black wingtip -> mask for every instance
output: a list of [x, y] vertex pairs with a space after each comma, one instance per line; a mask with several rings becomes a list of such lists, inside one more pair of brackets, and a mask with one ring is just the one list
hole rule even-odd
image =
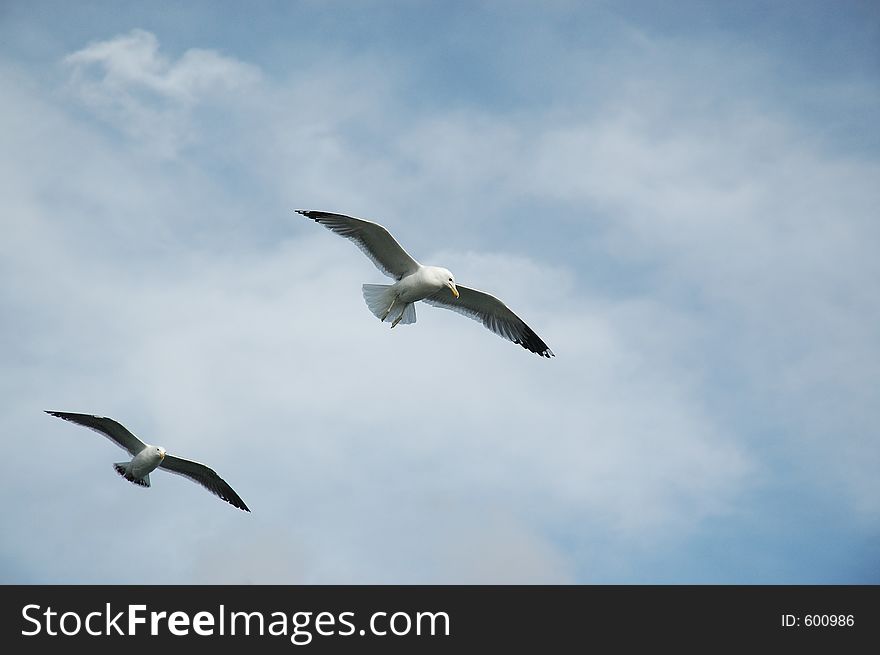
[[325, 224], [322, 220], [330, 218], [337, 218], [341, 217], [346, 218], [351, 218], [346, 216], [332, 212], [320, 210], [306, 210], [298, 209], [294, 211], [320, 224]]
[[223, 500], [235, 507], [243, 511], [250, 513], [251, 511], [244, 502], [238, 496], [234, 499], [230, 498], [225, 498], [224, 496]]
[[44, 410], [44, 412], [52, 416], [62, 419], [66, 421], [77, 422], [73, 417], [78, 415], [74, 413], [62, 411]]
[[513, 341], [525, 349], [542, 357], [549, 358], [556, 356], [553, 352], [533, 331], [529, 330], [524, 339], [517, 339]]
[[247, 512], [251, 511], [238, 494], [221, 479], [217, 476], [220, 480], [227, 488], [226, 490], [209, 488], [213, 493], [223, 500], [236, 508]]

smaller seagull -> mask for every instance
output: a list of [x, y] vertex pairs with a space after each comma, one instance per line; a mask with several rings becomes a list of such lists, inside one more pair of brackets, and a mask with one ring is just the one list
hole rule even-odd
[[203, 464], [171, 455], [162, 447], [146, 444], [115, 420], [109, 418], [77, 413], [61, 412], [45, 410], [50, 415], [85, 426], [102, 434], [130, 453], [134, 457], [130, 462], [113, 463], [114, 470], [127, 480], [142, 487], [151, 487], [149, 473], [158, 468], [184, 476], [196, 482], [227, 502], [238, 508], [249, 512], [249, 509], [238, 495], [214, 470]]
[[488, 293], [456, 284], [453, 274], [446, 268], [422, 265], [408, 254], [385, 228], [377, 223], [336, 213], [308, 210], [295, 210], [300, 214], [354, 242], [382, 273], [397, 280], [393, 285], [364, 284], [362, 288], [365, 301], [371, 312], [382, 322], [390, 321], [393, 329], [398, 323], [411, 324], [416, 322], [415, 302], [420, 301], [457, 312], [478, 321], [498, 335], [540, 356], [549, 358], [555, 355], [543, 340], [521, 319], [500, 300]]

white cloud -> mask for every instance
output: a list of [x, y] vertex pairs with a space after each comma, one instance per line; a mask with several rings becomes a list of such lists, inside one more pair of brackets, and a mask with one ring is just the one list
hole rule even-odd
[[261, 78], [259, 69], [211, 50], [189, 49], [175, 61], [160, 54], [158, 39], [151, 33], [136, 28], [128, 34], [104, 41], [95, 42], [65, 58], [63, 63], [71, 69], [70, 91], [73, 95], [114, 127], [129, 135], [138, 145], [159, 156], [175, 157], [180, 149], [197, 140], [198, 122], [193, 120], [193, 111], [198, 104], [235, 102], [236, 94], [247, 92], [258, 84]]
[[[834, 484], [849, 487], [852, 502], [872, 515], [880, 511], [880, 488], [865, 452], [874, 450], [860, 436], [875, 417], [876, 368], [869, 363], [880, 358], [880, 348], [871, 328], [880, 318], [880, 304], [867, 281], [880, 275], [871, 244], [880, 238], [873, 216], [880, 195], [871, 181], [880, 173], [876, 164], [826, 153], [796, 130], [767, 117], [744, 114], [708, 129], [657, 140], [649, 102], [638, 118], [561, 127], [543, 137], [534, 180], [535, 193], [554, 193], [565, 199], [592, 203], [611, 216], [605, 238], [613, 252], [631, 261], [649, 263], [657, 273], [653, 283], [667, 301], [687, 312], [696, 304], [703, 315], [704, 337], [730, 353], [718, 359], [730, 368], [728, 374], [748, 381], [742, 406], [772, 404], [791, 433], [789, 446], [812, 451], [818, 476], [828, 461], [838, 461]], [[833, 397], [840, 403], [829, 421], [827, 399]]]

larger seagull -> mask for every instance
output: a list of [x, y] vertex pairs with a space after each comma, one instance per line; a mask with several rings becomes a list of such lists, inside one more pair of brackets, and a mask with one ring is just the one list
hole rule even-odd
[[548, 358], [555, 355], [540, 337], [499, 299], [487, 293], [456, 284], [453, 274], [446, 268], [422, 265], [408, 254], [385, 228], [377, 223], [340, 214], [313, 210], [296, 211], [355, 243], [384, 274], [397, 280], [393, 285], [363, 284], [363, 294], [367, 305], [373, 314], [383, 322], [390, 321], [392, 329], [399, 323], [408, 324], [417, 322], [414, 303], [421, 300], [432, 305], [452, 310], [479, 321], [488, 329], [538, 355]]
[[132, 461], [113, 463], [114, 469], [127, 480], [139, 486], [150, 487], [150, 473], [158, 468], [184, 476], [196, 482], [227, 502], [238, 508], [249, 512], [249, 509], [238, 495], [214, 470], [203, 464], [168, 454], [163, 447], [146, 444], [115, 420], [109, 418], [77, 413], [53, 411], [45, 410], [48, 414], [92, 429], [102, 434], [133, 455]]

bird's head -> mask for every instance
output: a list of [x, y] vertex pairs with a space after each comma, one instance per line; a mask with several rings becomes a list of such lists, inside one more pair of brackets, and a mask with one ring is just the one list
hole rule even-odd
[[155, 450], [161, 461], [165, 458], [166, 454], [166, 450], [162, 447], [156, 447]]
[[438, 272], [441, 277], [441, 280], [444, 286], [448, 287], [455, 298], [459, 298], [459, 292], [457, 288], [453, 274], [447, 269], [439, 267]]

